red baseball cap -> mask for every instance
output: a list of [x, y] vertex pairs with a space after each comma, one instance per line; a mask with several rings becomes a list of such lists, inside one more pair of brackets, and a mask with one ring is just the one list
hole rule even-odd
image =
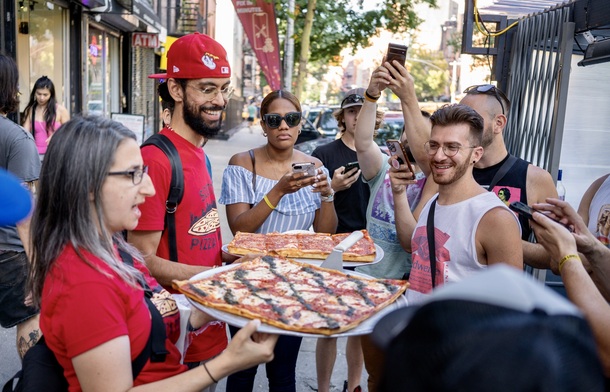
[[214, 78], [227, 78], [231, 76], [231, 70], [226, 51], [222, 45], [212, 38], [207, 35], [196, 32], [184, 36], [175, 41], [171, 46], [167, 54], [167, 73], [149, 75], [149, 78], [162, 79], [172, 78], [187, 79]]

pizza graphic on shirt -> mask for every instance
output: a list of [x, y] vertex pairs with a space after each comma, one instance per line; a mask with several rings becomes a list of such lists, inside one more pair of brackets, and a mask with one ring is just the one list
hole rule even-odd
[[213, 208], [205, 215], [192, 225], [188, 232], [188, 233], [192, 235], [201, 236], [209, 234], [215, 232], [220, 226], [219, 214], [216, 208]]

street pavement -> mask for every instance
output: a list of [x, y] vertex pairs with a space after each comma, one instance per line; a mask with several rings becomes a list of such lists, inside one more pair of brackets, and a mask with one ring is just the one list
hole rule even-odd
[[[212, 163], [214, 188], [218, 198], [221, 189], [223, 172], [231, 156], [238, 152], [245, 151], [265, 144], [266, 140], [262, 133], [260, 126], [255, 126], [250, 129], [245, 123], [227, 132], [229, 136], [228, 140], [218, 139], [210, 139], [204, 148]], [[297, 364], [297, 378], [296, 392], [310, 392], [317, 390], [317, 384], [315, 364], [315, 351], [316, 339], [310, 338], [304, 338], [301, 347]], [[0, 329], [0, 386], [19, 369], [20, 365], [15, 346], [15, 329]], [[331, 392], [342, 391], [343, 382], [347, 379], [347, 372], [345, 354], [345, 348], [346, 338], [339, 338], [337, 346], [337, 357], [331, 381]], [[228, 243], [233, 237], [227, 223], [224, 206], [218, 205], [224, 243]], [[267, 391], [268, 387], [264, 366], [259, 366], [254, 386], [254, 391]], [[224, 392], [226, 380], [222, 379], [217, 388], [217, 392]], [[367, 391], [366, 384], [366, 372], [363, 373], [362, 382], [363, 391]]]

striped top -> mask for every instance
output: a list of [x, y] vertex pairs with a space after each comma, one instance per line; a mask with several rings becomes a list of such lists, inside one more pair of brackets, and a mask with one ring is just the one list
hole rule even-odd
[[[264, 223], [255, 231], [259, 233], [282, 232], [290, 230], [309, 230], [313, 223], [315, 217], [315, 213], [321, 206], [320, 193], [314, 193], [312, 186], [307, 186], [294, 193], [284, 195]], [[225, 205], [240, 203], [257, 204], [279, 181], [257, 175], [256, 182], [256, 193], [252, 188], [252, 172], [240, 166], [230, 165], [224, 169], [221, 194], [218, 203]], [[327, 177], [328, 173], [326, 168], [322, 167]]]

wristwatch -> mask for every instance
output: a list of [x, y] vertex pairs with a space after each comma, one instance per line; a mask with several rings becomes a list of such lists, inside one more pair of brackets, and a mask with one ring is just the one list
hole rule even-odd
[[330, 195], [326, 196], [321, 195], [321, 201], [324, 202], [332, 202], [334, 201], [334, 197], [335, 193], [333, 189], [331, 187], [331, 191]]

